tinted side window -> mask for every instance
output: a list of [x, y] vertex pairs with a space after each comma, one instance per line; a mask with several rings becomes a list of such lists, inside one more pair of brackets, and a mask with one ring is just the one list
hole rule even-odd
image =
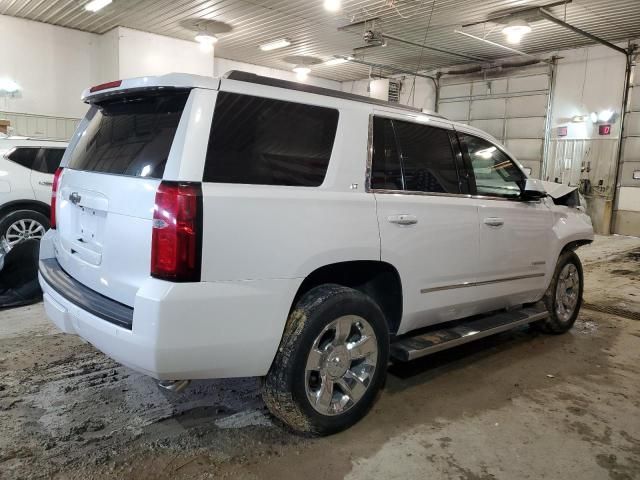
[[220, 91], [217, 98], [206, 158], [203, 180], [209, 182], [294, 186], [318, 186], [324, 181], [332, 151], [338, 122], [338, 111], [334, 109]]
[[508, 156], [493, 144], [483, 139], [467, 134], [459, 134], [460, 141], [467, 152], [474, 173], [477, 193], [480, 195], [497, 196], [512, 198], [519, 197], [524, 186], [525, 178], [523, 174]]
[[446, 193], [460, 193], [458, 174], [452, 148], [447, 130], [408, 122], [394, 120], [393, 122], [401, 156], [404, 178], [405, 190], [410, 191]]
[[43, 148], [40, 156], [36, 163], [35, 169], [43, 173], [54, 174], [56, 170], [59, 166], [64, 153], [64, 148]]
[[40, 149], [36, 147], [18, 147], [6, 158], [25, 167], [31, 169], [34, 167], [34, 163]]
[[378, 117], [374, 117], [373, 128], [373, 153], [371, 171], [371, 188], [375, 189], [398, 190], [404, 189], [400, 159], [397, 149], [393, 127], [392, 120]]

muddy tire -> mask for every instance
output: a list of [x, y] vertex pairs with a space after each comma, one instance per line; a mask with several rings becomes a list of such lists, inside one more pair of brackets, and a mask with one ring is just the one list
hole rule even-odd
[[572, 251], [565, 251], [559, 257], [551, 283], [544, 296], [543, 300], [550, 314], [547, 319], [535, 325], [545, 333], [558, 334], [564, 333], [572, 328], [578, 315], [582, 303], [583, 287], [583, 272], [581, 263], [578, 256]]
[[389, 351], [389, 335], [384, 316], [378, 305], [368, 296], [356, 290], [333, 284], [325, 284], [310, 290], [300, 299], [290, 315], [277, 353], [269, 372], [264, 380], [263, 399], [273, 415], [297, 432], [315, 435], [328, 435], [346, 429], [360, 420], [370, 409], [385, 380]]

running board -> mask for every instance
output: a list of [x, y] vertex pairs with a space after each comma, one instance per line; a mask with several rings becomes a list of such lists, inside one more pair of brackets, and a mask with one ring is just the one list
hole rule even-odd
[[489, 315], [453, 322], [455, 326], [433, 330], [413, 336], [403, 336], [390, 345], [390, 354], [393, 359], [405, 362], [460, 345], [485, 337], [503, 332], [521, 325], [527, 324], [547, 318], [548, 312], [542, 301], [537, 304], [513, 310], [503, 311]]

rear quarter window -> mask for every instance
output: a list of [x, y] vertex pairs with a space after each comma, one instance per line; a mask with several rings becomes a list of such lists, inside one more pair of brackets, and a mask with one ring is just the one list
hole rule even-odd
[[40, 149], [39, 147], [16, 147], [13, 151], [8, 154], [7, 158], [12, 161], [26, 168], [33, 169], [35, 161]]
[[217, 98], [206, 158], [203, 180], [207, 182], [315, 187], [321, 185], [325, 178], [335, 138], [339, 114], [336, 109], [226, 92], [220, 92]]
[[141, 92], [114, 97], [95, 103], [89, 114], [90, 121], [73, 151], [67, 166], [73, 169], [104, 173], [153, 178], [162, 178], [171, 146], [189, 94], [189, 90]]

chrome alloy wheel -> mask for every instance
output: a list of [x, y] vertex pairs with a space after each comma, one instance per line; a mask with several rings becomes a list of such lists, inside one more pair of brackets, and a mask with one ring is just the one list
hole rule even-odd
[[43, 225], [37, 221], [32, 219], [27, 218], [23, 219], [17, 220], [8, 227], [6, 232], [5, 237], [10, 247], [12, 247], [24, 240], [32, 238], [41, 239], [45, 233], [45, 229]]
[[576, 266], [571, 263], [567, 263], [560, 272], [556, 288], [555, 307], [556, 314], [559, 320], [565, 322], [570, 319], [574, 312], [578, 302], [580, 287], [580, 278]]
[[305, 371], [305, 384], [307, 397], [314, 409], [321, 414], [331, 416], [341, 414], [353, 407], [365, 394], [374, 376], [378, 354], [377, 338], [372, 327], [364, 318], [354, 315], [347, 315], [338, 318], [327, 325], [317, 337], [308, 356]]

